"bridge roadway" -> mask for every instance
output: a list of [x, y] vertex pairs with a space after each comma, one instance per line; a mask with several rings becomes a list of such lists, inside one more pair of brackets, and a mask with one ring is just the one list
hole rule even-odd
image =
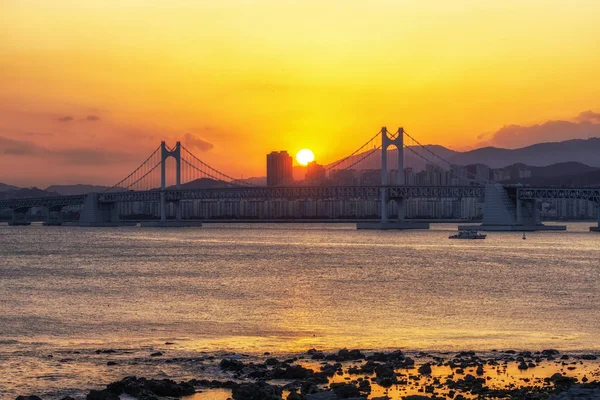
[[[296, 187], [249, 187], [179, 190], [175, 189], [142, 191], [127, 191], [98, 193], [98, 202], [103, 203], [138, 202], [147, 202], [160, 201], [161, 192], [165, 194], [165, 199], [170, 202], [179, 201], [204, 200], [231, 200], [254, 199], [258, 200], [297, 199], [313, 199], [317, 200], [338, 199], [354, 199], [375, 200], [380, 198], [382, 186], [298, 186]], [[439, 199], [444, 198], [480, 198], [484, 196], [485, 190], [484, 186], [388, 186], [389, 199], [404, 198], [402, 199], [421, 198]], [[22, 199], [0, 200], [0, 208], [21, 209], [36, 207], [46, 207], [51, 208], [75, 205], [82, 205], [87, 195], [73, 195], [69, 196], [45, 197]]]
[[[296, 186], [292, 187], [242, 187], [228, 188], [179, 190], [175, 189], [164, 190], [166, 201], [215, 200], [231, 200], [254, 199], [258, 200], [295, 199], [313, 199], [317, 200], [338, 199], [353, 199], [376, 200], [380, 198], [382, 186]], [[485, 186], [407, 186], [388, 186], [389, 199], [411, 199], [418, 198], [431, 199], [454, 198], [484, 198]], [[547, 199], [578, 199], [591, 201], [600, 204], [600, 188], [555, 188], [507, 187], [508, 190], [516, 190], [516, 197], [522, 200]], [[54, 208], [81, 205], [85, 202], [86, 195], [69, 195], [20, 199], [0, 200], [0, 209], [25, 209], [33, 207], [41, 207]], [[100, 203], [139, 202], [160, 201], [161, 190], [151, 190], [149, 191], [129, 191], [98, 193], [98, 199]]]

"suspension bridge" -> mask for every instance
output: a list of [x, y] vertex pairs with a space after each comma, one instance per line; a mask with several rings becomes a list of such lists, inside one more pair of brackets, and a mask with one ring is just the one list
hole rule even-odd
[[[600, 205], [600, 189], [582, 188], [551, 188], [505, 187], [490, 180], [488, 176], [471, 172], [464, 167], [454, 165], [431, 148], [422, 144], [402, 128], [392, 133], [384, 127], [349, 155], [325, 167], [326, 179], [318, 184], [271, 186], [257, 186], [246, 180], [234, 177], [208, 164], [178, 141], [172, 148], [163, 142], [132, 172], [104, 192], [79, 195], [6, 200], [0, 201], [0, 209], [12, 209], [11, 225], [28, 225], [27, 211], [35, 206], [48, 208], [48, 225], [60, 225], [61, 209], [80, 206], [79, 224], [83, 226], [113, 226], [125, 223], [118, 212], [124, 205], [134, 203], [158, 207], [159, 219], [142, 222], [150, 226], [201, 226], [201, 221], [184, 218], [182, 210], [194, 203], [224, 202], [239, 214], [251, 211], [252, 215], [267, 220], [277, 219], [289, 201], [302, 201], [305, 207], [321, 202], [328, 205], [326, 212], [328, 219], [336, 219], [335, 205], [343, 201], [355, 207], [371, 205], [375, 220], [356, 223], [358, 229], [428, 229], [430, 224], [405, 220], [406, 201], [413, 199], [453, 199], [484, 198], [483, 224], [478, 229], [489, 230], [522, 230], [565, 229], [558, 226], [544, 226], [538, 217], [536, 202], [542, 199], [572, 199], [587, 200]], [[419, 184], [405, 170], [405, 157], [444, 172], [444, 181]], [[597, 226], [589, 229], [600, 230], [600, 214]], [[359, 179], [353, 172], [362, 171]]]

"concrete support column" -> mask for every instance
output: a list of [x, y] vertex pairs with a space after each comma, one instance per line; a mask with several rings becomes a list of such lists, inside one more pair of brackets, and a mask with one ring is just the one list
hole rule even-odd
[[161, 220], [162, 222], [166, 221], [166, 205], [165, 194], [166, 193], [162, 192], [160, 194], [160, 212]]
[[176, 219], [177, 221], [181, 221], [182, 217], [182, 203], [181, 201], [177, 201], [176, 203], [175, 201]]
[[521, 200], [517, 198], [516, 201], [516, 216], [517, 224], [522, 224], [523, 220], [522, 215], [522, 202]]
[[382, 187], [381, 190], [381, 221], [382, 223], [386, 223], [388, 220], [388, 190], [386, 187]]
[[405, 218], [405, 200], [403, 199], [398, 199], [396, 200], [398, 207], [398, 221], [400, 222], [404, 222]]

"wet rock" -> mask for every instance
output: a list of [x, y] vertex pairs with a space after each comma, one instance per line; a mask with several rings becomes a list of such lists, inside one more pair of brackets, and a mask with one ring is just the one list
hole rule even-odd
[[244, 364], [241, 361], [233, 359], [222, 359], [219, 365], [219, 368], [224, 371], [240, 371], [244, 368]]
[[106, 365], [109, 366], [113, 366], [118, 365], [118, 363], [113, 361], [108, 361]]
[[528, 364], [523, 361], [522, 360], [518, 366], [518, 369], [521, 370], [527, 370], [528, 368]]
[[107, 391], [119, 395], [124, 393], [139, 398], [146, 397], [152, 397], [152, 395], [174, 397], [178, 398], [183, 396], [195, 394], [195, 389], [192, 383], [188, 382], [184, 382], [178, 383], [172, 380], [166, 379], [160, 380], [132, 377], [127, 377], [120, 381], [107, 385]]
[[303, 399], [302, 395], [299, 394], [295, 391], [293, 391], [289, 393], [289, 394], [286, 398], [286, 400], [303, 400]]
[[324, 391], [322, 392], [314, 393], [307, 396], [305, 400], [336, 400], [338, 399], [335, 393], [328, 391]]
[[278, 365], [281, 362], [275, 358], [267, 358], [269, 359], [265, 360], [265, 365], [270, 366]]
[[551, 356], [553, 357], [558, 355], [561, 353], [557, 350], [551, 349], [545, 349], [547, 350], [542, 350], [542, 356], [546, 357]]
[[597, 360], [598, 357], [596, 355], [590, 354], [585, 354], [580, 357], [583, 360]]
[[18, 400], [43, 400], [39, 397], [34, 395], [29, 395], [31, 396], [19, 396], [15, 399]]
[[105, 389], [106, 390], [92, 390], [87, 394], [86, 399], [87, 400], [120, 400], [119, 396]]
[[110, 349], [99, 349], [94, 352], [97, 354], [111, 354], [116, 353], [116, 350]]
[[156, 357], [161, 356], [164, 354], [161, 352], [155, 352], [151, 354], [150, 353], [150, 357]]
[[282, 389], [277, 386], [271, 385], [265, 382], [259, 382], [255, 383], [247, 383], [241, 384], [237, 387], [233, 388], [232, 393], [232, 398], [238, 400], [281, 400], [282, 394]]
[[270, 379], [300, 380], [310, 380], [315, 383], [328, 383], [328, 378], [326, 374], [322, 372], [315, 373], [313, 370], [305, 368], [299, 365], [287, 365], [284, 367], [277, 367], [270, 371], [268, 375]]
[[432, 371], [431, 366], [429, 363], [425, 363], [418, 368], [418, 372], [423, 375], [427, 375], [431, 374]]
[[334, 360], [339, 362], [357, 360], [364, 359], [365, 355], [359, 350], [353, 350], [343, 349], [339, 350], [337, 354], [331, 354], [324, 357], [328, 360]]
[[335, 394], [338, 398], [342, 399], [346, 399], [360, 396], [360, 391], [355, 385], [347, 383], [331, 383], [330, 388]]

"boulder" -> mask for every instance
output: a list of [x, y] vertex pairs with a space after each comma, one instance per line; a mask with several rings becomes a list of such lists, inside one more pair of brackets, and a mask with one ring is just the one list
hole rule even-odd
[[232, 398], [236, 400], [281, 400], [282, 396], [282, 390], [280, 387], [271, 385], [263, 381], [255, 383], [244, 383], [232, 389]]

